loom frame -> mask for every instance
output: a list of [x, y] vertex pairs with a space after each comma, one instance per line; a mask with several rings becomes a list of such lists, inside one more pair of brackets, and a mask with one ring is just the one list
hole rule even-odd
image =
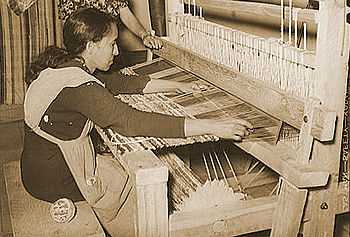
[[[168, 236], [211, 236], [216, 233], [222, 236], [229, 236], [253, 232], [271, 228], [271, 237], [287, 236], [294, 237], [300, 232], [307, 236], [332, 236], [335, 222], [335, 215], [349, 212], [349, 182], [338, 182], [342, 134], [344, 114], [344, 105], [347, 82], [349, 47], [349, 27], [346, 23], [345, 15], [346, 7], [345, 1], [326, 0], [320, 2], [320, 8], [317, 14], [318, 30], [317, 47], [314, 61], [319, 81], [317, 91], [318, 96], [317, 103], [302, 100], [251, 81], [250, 79], [236, 80], [239, 85], [235, 89], [231, 82], [220, 78], [246, 77], [216, 64], [164, 41], [164, 49], [154, 52], [161, 56], [170, 59], [178, 65], [205, 79], [234, 95], [279, 119], [292, 124], [301, 130], [301, 139], [306, 142], [296, 153], [287, 149], [282, 151], [262, 142], [243, 142], [238, 146], [258, 159], [281, 175], [283, 179], [282, 186], [277, 200], [271, 198], [257, 200], [245, 203], [245, 213], [236, 208], [225, 207], [232, 212], [237, 211], [239, 214], [228, 216], [223, 209], [213, 209], [190, 213], [178, 213], [174, 215], [168, 216], [166, 183], [168, 179], [167, 168], [159, 162], [153, 153], [148, 151], [123, 156], [122, 158], [133, 175], [137, 191], [137, 233], [139, 237]], [[175, 1], [167, 1], [167, 11], [171, 13], [176, 12], [178, 8]], [[265, 101], [271, 101], [271, 96], [282, 102], [273, 109]], [[263, 90], [263, 93], [252, 93], [242, 94], [242, 88], [248, 87], [254, 92]], [[291, 114], [282, 113], [277, 108], [287, 104], [285, 111], [298, 111]], [[304, 119], [305, 115], [315, 118], [311, 123]], [[203, 222], [198, 226], [198, 216], [202, 216]], [[215, 218], [203, 217], [208, 212]], [[284, 103], [285, 99], [294, 103]], [[224, 72], [218, 76], [218, 71]], [[330, 81], [330, 77], [337, 80]], [[339, 62], [333, 64], [328, 62]]]
[[[303, 120], [301, 124], [301, 138], [306, 144], [297, 155], [299, 165], [307, 165], [313, 169], [331, 174], [326, 184], [321, 189], [305, 189], [301, 186], [297, 187], [289, 182], [283, 182], [283, 186], [274, 215], [283, 218], [276, 218], [273, 222], [271, 236], [296, 236], [302, 224], [304, 236], [332, 236], [335, 222], [335, 215], [340, 213], [349, 212], [349, 182], [338, 182], [340, 162], [340, 155], [344, 114], [345, 99], [347, 84], [349, 49], [349, 26], [346, 22], [346, 2], [329, 0], [319, 2], [319, 9], [317, 13], [312, 13], [317, 24], [317, 46], [314, 60], [319, 81], [317, 91], [319, 105], [309, 101], [304, 101], [304, 115], [312, 115], [312, 110], [321, 105], [327, 108], [331, 108], [335, 113], [337, 121], [334, 128], [330, 128], [335, 134], [331, 142], [326, 142], [318, 137], [317, 139], [312, 138], [312, 127]], [[276, 117], [281, 118], [277, 111], [266, 109], [266, 105], [258, 103], [260, 100], [252, 100], [254, 105]], [[167, 1], [168, 13], [174, 13], [180, 10], [176, 1]], [[210, 1], [197, 1], [197, 7], [206, 4], [215, 4]], [[261, 161], [261, 157], [257, 157], [260, 151], [253, 152], [246, 150]], [[329, 120], [323, 125], [332, 127], [333, 122]], [[242, 99], [250, 101], [251, 94], [247, 96], [243, 95]], [[292, 198], [286, 198], [285, 193], [293, 193]], [[262, 101], [266, 101], [263, 93], [259, 96]], [[240, 4], [223, 1], [223, 5], [231, 4]], [[290, 177], [284, 177], [290, 181], [296, 175], [294, 174]], [[301, 221], [294, 222], [292, 216]], [[240, 97], [238, 89], [234, 94]], [[232, 87], [229, 83], [222, 87]], [[330, 78], [338, 79], [331, 82]], [[305, 117], [299, 115], [299, 120]], [[330, 65], [330, 62], [338, 62]], [[266, 94], [270, 96], [271, 92]]]

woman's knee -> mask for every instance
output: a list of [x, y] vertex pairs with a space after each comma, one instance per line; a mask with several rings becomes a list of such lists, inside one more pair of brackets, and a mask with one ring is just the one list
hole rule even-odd
[[117, 214], [119, 210], [128, 200], [132, 195], [133, 185], [131, 179], [131, 177], [119, 163], [115, 160], [101, 158], [98, 163], [98, 176], [102, 183], [104, 187], [104, 194], [93, 206], [94, 208], [104, 210], [108, 210], [113, 213], [114, 212]]

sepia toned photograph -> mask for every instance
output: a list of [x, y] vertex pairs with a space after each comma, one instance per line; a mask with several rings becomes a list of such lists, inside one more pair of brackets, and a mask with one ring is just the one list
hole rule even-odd
[[350, 237], [349, 85], [350, 19], [350, 1], [340, 0], [0, 0], [0, 237]]

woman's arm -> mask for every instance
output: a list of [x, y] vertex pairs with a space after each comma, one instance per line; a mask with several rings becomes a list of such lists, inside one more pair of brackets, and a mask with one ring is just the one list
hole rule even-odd
[[168, 137], [184, 137], [208, 134], [217, 136], [221, 138], [239, 141], [245, 136], [248, 135], [253, 127], [249, 122], [239, 119], [222, 120], [204, 119], [192, 119], [154, 113], [145, 112], [137, 110], [115, 98], [104, 88], [96, 83], [87, 83], [75, 88], [66, 88], [62, 91], [61, 96], [62, 103], [68, 111], [75, 111], [89, 118], [101, 127], [108, 127], [110, 126], [120, 133], [127, 136], [145, 136]]
[[215, 135], [221, 138], [228, 139], [232, 139], [236, 141], [240, 141], [243, 137], [249, 135], [253, 128], [252, 124], [244, 120], [240, 119], [232, 119], [224, 121], [222, 119], [221, 121], [210, 119], [185, 119], [185, 123], [184, 128], [186, 137], [189, 136], [203, 135], [206, 134]]
[[155, 79], [151, 79], [146, 85], [144, 89], [143, 88], [143, 93], [147, 93], [168, 92], [174, 92], [178, 91], [183, 92], [194, 92], [194, 93], [199, 91], [206, 90], [207, 86], [203, 84], [203, 85], [199, 84], [196, 82], [187, 82], [189, 83], [183, 82], [178, 82], [169, 80]]
[[169, 92], [174, 92], [178, 91], [183, 92], [197, 92], [200, 90], [206, 89], [206, 85], [201, 85], [195, 82], [186, 83], [182, 82], [170, 81], [172, 80], [153, 79], [146, 75], [123, 75], [120, 71], [110, 70], [107, 72], [96, 70], [94, 76], [101, 80], [105, 84], [107, 89], [113, 94], [134, 93], [146, 93]]
[[157, 79], [151, 79], [146, 85], [144, 89], [143, 88], [143, 93], [147, 93], [166, 92], [173, 92], [180, 90], [181, 87], [185, 87], [185, 84], [187, 84], [187, 83], [183, 83], [172, 81]]
[[94, 82], [90, 82], [76, 87], [65, 88], [60, 94], [59, 99], [62, 107], [67, 111], [74, 111], [88, 118], [102, 128], [111, 127], [119, 133], [125, 136], [144, 136], [167, 137], [184, 137], [184, 122], [185, 118], [162, 114], [146, 112], [138, 110], [123, 102], [116, 98], [106, 89]]
[[147, 47], [155, 49], [159, 49], [163, 46], [160, 40], [152, 36], [150, 32], [145, 30], [144, 28], [128, 7], [124, 7], [120, 9], [120, 18], [124, 25], [133, 33], [137, 36], [142, 39], [144, 45]]

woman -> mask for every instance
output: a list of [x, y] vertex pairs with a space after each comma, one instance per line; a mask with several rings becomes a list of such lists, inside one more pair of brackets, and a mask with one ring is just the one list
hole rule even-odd
[[53, 47], [47, 49], [31, 67], [31, 73], [27, 81], [29, 85], [24, 102], [25, 116], [25, 135], [24, 148], [21, 160], [22, 177], [25, 188], [30, 194], [39, 199], [53, 202], [60, 198], [65, 197], [74, 201], [85, 200], [91, 205], [103, 225], [111, 236], [133, 236], [132, 212], [134, 207], [133, 196], [133, 189], [126, 171], [113, 159], [104, 157], [96, 159], [90, 136], [90, 132], [94, 123], [104, 128], [111, 127], [118, 132], [128, 136], [182, 137], [205, 134], [213, 134], [223, 138], [239, 140], [247, 134], [252, 125], [242, 120], [236, 120], [234, 124], [209, 120], [195, 120], [139, 111], [114, 98], [113, 94], [124, 93], [145, 93], [168, 90], [187, 89], [193, 85], [159, 80], [152, 80], [148, 77], [126, 76], [119, 74], [99, 79], [93, 75], [96, 69], [107, 71], [113, 62], [113, 57], [118, 54], [116, 42], [118, 35], [117, 25], [112, 17], [96, 9], [90, 8], [77, 10], [65, 21], [63, 35], [66, 50]]
[[131, 32], [140, 38], [145, 46], [149, 48], [159, 49], [162, 44], [157, 38], [153, 37], [150, 31], [145, 30], [138, 20], [129, 8], [129, 4], [128, 0], [73, 0], [60, 0], [58, 5], [60, 10], [59, 11], [60, 18], [64, 20], [71, 14], [78, 9], [83, 8], [95, 8], [105, 12], [111, 15], [122, 22]]

